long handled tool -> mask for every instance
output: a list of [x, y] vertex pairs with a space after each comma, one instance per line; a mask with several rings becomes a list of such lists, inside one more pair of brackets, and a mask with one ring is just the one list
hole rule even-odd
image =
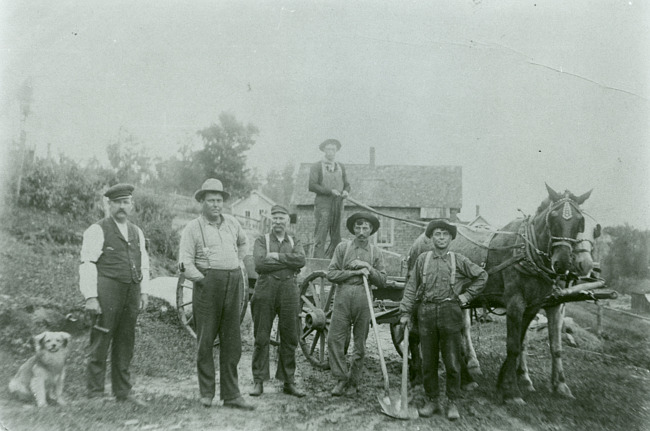
[[366, 276], [363, 276], [364, 285], [369, 307], [372, 324], [377, 344], [380, 360], [381, 367], [384, 379], [384, 396], [379, 395], [378, 398], [383, 413], [389, 416], [400, 419], [407, 419], [407, 417], [402, 417], [400, 405], [401, 405], [401, 400], [399, 394], [390, 394], [389, 379], [387, 369], [379, 336], [370, 290]]
[[409, 332], [408, 325], [405, 325], [404, 329], [402, 351], [403, 363], [402, 370], [401, 403], [399, 414], [399, 419], [415, 419], [419, 417], [418, 410], [414, 407], [409, 408], [408, 403], [408, 364], [409, 342]]

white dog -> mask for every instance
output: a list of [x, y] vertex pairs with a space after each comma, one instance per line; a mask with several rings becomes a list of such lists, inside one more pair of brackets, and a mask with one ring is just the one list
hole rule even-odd
[[48, 399], [60, 405], [66, 404], [62, 396], [65, 376], [65, 361], [68, 349], [68, 345], [71, 335], [66, 332], [44, 332], [34, 337], [36, 353], [21, 366], [15, 376], [10, 382], [8, 387], [10, 392], [19, 398], [27, 401], [35, 399], [38, 407], [46, 406]]

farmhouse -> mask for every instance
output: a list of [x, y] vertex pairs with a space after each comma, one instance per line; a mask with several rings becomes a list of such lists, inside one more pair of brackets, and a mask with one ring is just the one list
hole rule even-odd
[[[369, 164], [345, 164], [348, 179], [351, 185], [350, 196], [355, 200], [386, 214], [408, 220], [426, 221], [436, 218], [443, 217], [457, 222], [462, 203], [462, 170], [460, 166], [442, 166], [376, 165], [374, 161], [374, 148], [371, 148]], [[294, 228], [296, 234], [305, 245], [306, 253], [310, 256], [313, 249], [313, 237], [315, 225], [314, 210], [314, 193], [308, 191], [308, 182], [311, 163], [302, 163], [298, 169], [291, 206], [296, 216]], [[381, 228], [374, 237], [377, 245], [392, 253], [405, 255], [415, 239], [423, 232], [422, 228], [385, 217], [380, 216]], [[362, 209], [346, 200], [342, 222], [342, 238], [352, 237], [344, 226], [344, 222], [349, 215]]]
[[244, 228], [256, 229], [260, 229], [265, 233], [272, 206], [276, 204], [274, 201], [259, 191], [253, 190], [248, 197], [242, 198], [235, 201], [231, 204], [232, 215], [238, 219]]

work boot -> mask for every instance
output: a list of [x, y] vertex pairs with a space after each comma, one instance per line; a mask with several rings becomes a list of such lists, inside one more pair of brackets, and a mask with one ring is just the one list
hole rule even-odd
[[132, 404], [136, 406], [143, 407], [147, 406], [147, 403], [134, 397], [131, 395], [128, 395], [124, 396], [116, 396], [116, 401], [119, 403], [128, 403]]
[[478, 388], [478, 386], [479, 386], [477, 382], [471, 382], [462, 386], [462, 389], [467, 392], [471, 392]]
[[255, 410], [254, 406], [247, 403], [244, 400], [241, 396], [231, 400], [225, 400], [223, 405], [226, 407], [233, 408], [250, 411]]
[[296, 397], [301, 398], [305, 396], [306, 394], [298, 389], [295, 385], [294, 383], [284, 383], [283, 392], [286, 394], [292, 395]]
[[249, 393], [249, 395], [254, 396], [258, 396], [262, 395], [263, 391], [263, 382], [259, 381], [261, 382], [256, 382], [254, 383], [254, 387]]
[[332, 396], [342, 396], [345, 392], [345, 390], [347, 385], [347, 381], [343, 380], [339, 380], [336, 386], [335, 386], [331, 392]]
[[425, 417], [431, 417], [435, 413], [440, 413], [441, 409], [438, 400], [427, 399], [422, 407], [417, 409], [420, 416]]
[[460, 417], [458, 409], [455, 403], [450, 401], [448, 405], [447, 416], [447, 418], [451, 421], [459, 419]]

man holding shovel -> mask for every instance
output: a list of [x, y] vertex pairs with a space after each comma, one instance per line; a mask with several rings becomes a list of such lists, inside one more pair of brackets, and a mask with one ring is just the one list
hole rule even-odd
[[[380, 288], [385, 286], [386, 274], [382, 252], [377, 246], [370, 244], [369, 238], [379, 230], [380, 222], [374, 215], [364, 212], [352, 214], [346, 221], [346, 227], [355, 236], [354, 240], [342, 242], [336, 248], [328, 269], [327, 279], [338, 285], [334, 301], [328, 341], [329, 361], [332, 373], [337, 382], [332, 391], [332, 396], [340, 396], [347, 392], [356, 392], [362, 374], [366, 340], [369, 332], [370, 312], [364, 285], [364, 277], [372, 285]], [[346, 362], [345, 349], [351, 328], [353, 327], [354, 350], [349, 369]]]
[[411, 317], [416, 308], [420, 336], [424, 387], [427, 399], [423, 407], [419, 409], [420, 416], [427, 417], [441, 410], [438, 399], [440, 394], [438, 383], [438, 359], [441, 352], [446, 371], [446, 391], [449, 401], [447, 413], [448, 420], [457, 420], [460, 416], [455, 400], [461, 396], [460, 386], [461, 382], [460, 364], [463, 318], [461, 307], [467, 304], [482, 291], [487, 280], [487, 272], [464, 256], [449, 251], [449, 247], [457, 232], [456, 227], [443, 219], [437, 219], [430, 222], [425, 233], [427, 237], [432, 238], [434, 249], [419, 255], [407, 281], [400, 307], [400, 323], [406, 325], [410, 323]]

